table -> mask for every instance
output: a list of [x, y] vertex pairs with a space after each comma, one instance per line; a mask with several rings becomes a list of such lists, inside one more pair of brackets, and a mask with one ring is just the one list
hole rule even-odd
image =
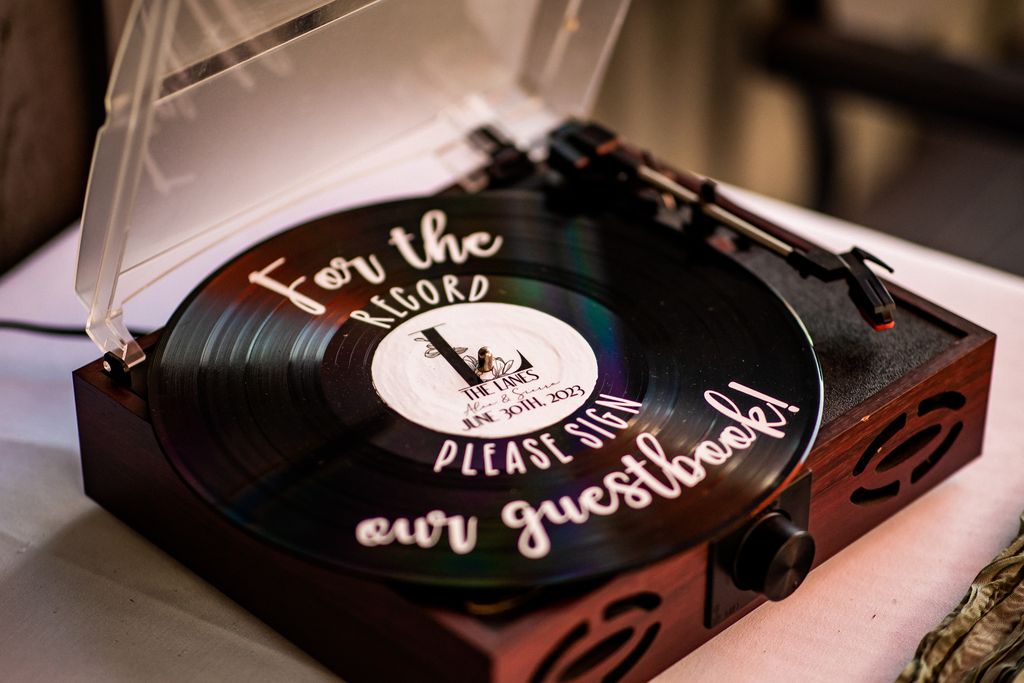
[[[9, 680], [174, 680], [314, 681], [332, 678], [323, 667], [85, 497], [82, 491], [70, 371], [99, 355], [89, 340], [0, 332], [0, 676]], [[984, 455], [813, 572], [796, 594], [781, 603], [766, 604], [665, 672], [658, 681], [865, 681], [893, 679], [913, 653], [919, 638], [957, 604], [976, 572], [1015, 535], [1024, 500], [1024, 401], [1024, 279], [750, 193], [739, 193], [749, 206], [828, 247], [846, 249], [853, 243], [880, 255], [896, 268], [894, 280], [999, 334]], [[72, 291], [78, 226], [73, 226], [0, 280], [0, 317], [79, 325], [85, 316]], [[192, 262], [165, 290], [140, 297], [132, 326], [160, 326], [191, 282], [257, 233], [264, 233], [333, 207], [437, 189], [438, 181], [398, 184], [391, 175], [291, 208], [263, 222], [248, 237], [226, 242], [221, 250]]]

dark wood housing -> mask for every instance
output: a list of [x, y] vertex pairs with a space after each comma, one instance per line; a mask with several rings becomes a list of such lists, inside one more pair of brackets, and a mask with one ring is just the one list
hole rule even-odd
[[[341, 675], [356, 680], [481, 680], [504, 681], [615, 680], [643, 681], [655, 675], [758, 605], [755, 598], [714, 628], [705, 628], [704, 613], [708, 587], [707, 544], [656, 563], [568, 593], [519, 596], [519, 606], [468, 603], [446, 597], [415, 595], [402, 588], [337, 574], [270, 547], [237, 530], [192, 493], [170, 467], [152, 431], [145, 399], [111, 380], [98, 360], [73, 373], [86, 494]], [[817, 542], [817, 565], [909, 503], [980, 453], [995, 340], [993, 334], [895, 285], [891, 288], [904, 316], [914, 316], [949, 335], [950, 343], [852, 407], [826, 417], [806, 466], [813, 473], [809, 529]], [[143, 340], [144, 347], [154, 345], [158, 333]]]

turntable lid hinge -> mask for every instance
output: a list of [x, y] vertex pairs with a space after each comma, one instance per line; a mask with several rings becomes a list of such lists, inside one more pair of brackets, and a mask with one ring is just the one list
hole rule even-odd
[[145, 398], [147, 391], [146, 382], [148, 375], [143, 366], [130, 366], [122, 359], [114, 353], [108, 352], [103, 355], [101, 363], [102, 370], [116, 385], [130, 390], [138, 396]]

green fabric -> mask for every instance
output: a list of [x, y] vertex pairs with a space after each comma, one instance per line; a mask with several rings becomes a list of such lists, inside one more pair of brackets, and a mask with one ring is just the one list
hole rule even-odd
[[1019, 536], [978, 574], [960, 605], [922, 639], [914, 658], [900, 674], [896, 683], [997, 683], [1024, 682], [1024, 515], [1021, 516]]

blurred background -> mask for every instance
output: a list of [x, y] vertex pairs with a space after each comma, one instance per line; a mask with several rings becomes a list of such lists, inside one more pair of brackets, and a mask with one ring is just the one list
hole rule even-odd
[[[825, 212], [1020, 275], [1024, 270], [1024, 0], [633, 0], [593, 116], [668, 162], [762, 193]], [[0, 0], [0, 273], [79, 216], [95, 131], [103, 120], [102, 99], [108, 71], [131, 0]]]

